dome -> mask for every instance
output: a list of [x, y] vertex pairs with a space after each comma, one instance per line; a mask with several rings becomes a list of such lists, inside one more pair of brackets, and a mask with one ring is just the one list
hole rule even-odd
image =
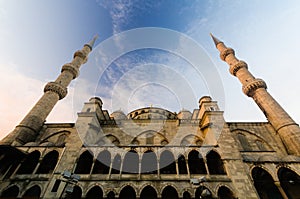
[[192, 117], [192, 113], [190, 111], [186, 110], [183, 109], [183, 110], [178, 113], [177, 115], [178, 119], [191, 119]]
[[124, 114], [125, 113], [120, 110], [114, 112], [109, 116], [112, 117], [116, 120], [123, 120], [127, 119], [127, 116]]
[[145, 107], [147, 108], [143, 108], [135, 110], [131, 112], [127, 115], [128, 118], [135, 119], [172, 119], [177, 119], [177, 115], [176, 114], [164, 109], [155, 107]]

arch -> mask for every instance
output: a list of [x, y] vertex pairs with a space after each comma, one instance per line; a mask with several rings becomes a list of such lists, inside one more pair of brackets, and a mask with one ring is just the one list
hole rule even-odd
[[166, 186], [163, 190], [162, 193], [162, 197], [160, 198], [165, 199], [179, 199], [177, 190], [173, 187], [169, 185], [170, 186]]
[[112, 191], [110, 191], [107, 195], [107, 199], [115, 199], [115, 193]]
[[186, 190], [183, 194], [183, 199], [191, 199], [191, 194], [187, 191]]
[[98, 186], [95, 186], [89, 190], [86, 195], [86, 199], [103, 199], [103, 193], [102, 189]]
[[167, 139], [163, 134], [152, 130], [148, 130], [141, 133], [134, 138], [132, 139], [131, 144], [140, 145], [161, 145], [162, 142], [166, 141], [168, 143]]
[[3, 199], [10, 199], [17, 198], [17, 197], [19, 194], [19, 187], [15, 185], [14, 185], [12, 186], [11, 186], [3, 191], [0, 198]]
[[141, 166], [141, 173], [148, 174], [157, 174], [157, 157], [155, 153], [153, 151], [149, 150], [145, 152], [144, 153], [142, 157]]
[[45, 155], [37, 171], [38, 174], [45, 174], [52, 173], [54, 170], [58, 160], [59, 154], [56, 150], [53, 150]]
[[265, 170], [259, 167], [254, 167], [251, 172], [254, 183], [254, 185], [260, 198], [265, 199], [283, 199], [283, 198], [278, 189], [274, 183], [274, 181], [271, 175]]
[[99, 146], [106, 145], [112, 145], [119, 146], [120, 144], [120, 143], [119, 139], [115, 136], [111, 134], [107, 134], [109, 135], [104, 136], [99, 139], [97, 143], [98, 143]]
[[35, 150], [26, 156], [24, 160], [22, 161], [21, 165], [17, 171], [16, 173], [19, 174], [32, 174], [34, 171], [39, 161], [40, 156], [40, 152]]
[[40, 198], [41, 190], [41, 189], [38, 185], [34, 185], [25, 192], [22, 198], [25, 199], [36, 199]]
[[121, 157], [118, 153], [114, 158], [112, 165], [111, 174], [118, 174], [120, 173], [121, 161]]
[[74, 173], [79, 174], [89, 174], [93, 163], [93, 155], [91, 151], [86, 150], [86, 151], [81, 154], [77, 162], [76, 167]]
[[300, 176], [296, 173], [290, 169], [283, 167], [281, 167], [278, 171], [278, 177], [281, 185], [286, 194], [289, 198], [296, 198], [300, 196]]
[[82, 190], [77, 184], [75, 187], [74, 185], [73, 191], [70, 195], [69, 193], [70, 197], [70, 198], [75, 199], [81, 199], [82, 195]]
[[246, 137], [247, 136], [241, 133], [239, 133], [238, 132], [237, 137], [244, 151], [252, 151], [252, 149]]
[[196, 190], [195, 194], [195, 198], [208, 199], [212, 199], [212, 194], [211, 192], [207, 187], [203, 186], [199, 186]]
[[122, 173], [127, 174], [135, 174], [139, 172], [139, 157], [136, 151], [132, 150], [131, 150], [127, 152], [124, 158], [123, 163]]
[[121, 191], [119, 197], [119, 199], [135, 199], [136, 197], [136, 193], [134, 189], [129, 185], [125, 186]]
[[225, 186], [221, 186], [220, 188], [219, 186], [218, 193], [218, 198], [221, 199], [234, 199], [236, 198], [231, 190]]
[[184, 146], [194, 145], [201, 146], [203, 142], [203, 141], [204, 140], [199, 137], [193, 134], [190, 134], [186, 136], [181, 140], [181, 144], [179, 145]]
[[160, 157], [159, 166], [160, 170], [160, 174], [176, 174], [176, 165], [175, 161], [174, 156], [169, 150], [165, 150], [161, 153]]
[[178, 157], [178, 166], [179, 174], [185, 174], [189, 173], [187, 171], [187, 167], [185, 158], [181, 153]]
[[140, 199], [157, 199], [157, 194], [155, 190], [152, 186], [148, 185], [149, 186], [144, 187], [140, 195]]
[[188, 157], [188, 162], [190, 173], [191, 174], [207, 174], [206, 167], [205, 169], [205, 164], [201, 155], [198, 151], [194, 150], [193, 150], [189, 152]]
[[111, 160], [111, 155], [109, 151], [105, 150], [101, 152], [100, 152], [95, 162], [92, 172], [92, 174], [108, 174], [109, 172]]
[[210, 174], [219, 174], [221, 175], [226, 174], [224, 166], [220, 156], [218, 153], [212, 150], [206, 155], [208, 169]]
[[[55, 140], [51, 138], [57, 137], [55, 144], [57, 146], [64, 146], [65, 142], [65, 138], [72, 132], [65, 130], [61, 131], [59, 131], [55, 133], [53, 133], [49, 135], [39, 142], [42, 143], [48, 142], [49, 139], [52, 139], [53, 142]], [[56, 135], [61, 135], [59, 136]], [[65, 136], [62, 136], [63, 135]]]

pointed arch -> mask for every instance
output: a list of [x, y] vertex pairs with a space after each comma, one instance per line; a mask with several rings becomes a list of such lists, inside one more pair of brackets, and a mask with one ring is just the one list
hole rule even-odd
[[221, 159], [220, 155], [216, 152], [212, 150], [206, 155], [208, 169], [210, 174], [219, 174], [221, 175], [226, 174], [223, 162]]
[[103, 199], [103, 193], [102, 189], [98, 186], [95, 186], [89, 190], [86, 195], [86, 199]]
[[189, 152], [188, 157], [188, 162], [190, 173], [191, 174], [207, 174], [207, 173], [204, 161], [201, 155], [198, 151], [194, 150], [193, 150]]
[[157, 174], [157, 157], [155, 153], [153, 151], [149, 150], [145, 152], [144, 153], [142, 157], [141, 166], [141, 173], [148, 174]]
[[97, 143], [99, 146], [106, 145], [110, 145], [119, 146], [120, 144], [120, 143], [119, 139], [115, 136], [111, 134], [107, 134], [109, 135], [106, 135], [100, 138]]
[[114, 158], [112, 165], [111, 174], [118, 174], [120, 173], [121, 161], [121, 157], [118, 153]]
[[252, 172], [251, 172], [254, 183], [254, 185], [260, 198], [267, 199], [283, 199], [282, 195], [281, 194], [276, 186], [272, 177], [267, 171], [259, 167], [256, 167], [252, 169]]
[[110, 191], [107, 195], [107, 199], [115, 199], [115, 193], [112, 191]]
[[45, 174], [52, 173], [54, 170], [58, 160], [59, 154], [56, 150], [53, 150], [45, 155], [37, 171], [38, 174]]
[[197, 188], [195, 194], [195, 198], [210, 199], [212, 199], [212, 194], [210, 190], [206, 187], [205, 186], [201, 186]]
[[149, 186], [144, 187], [140, 195], [140, 199], [157, 199], [157, 194], [155, 190], [152, 186], [148, 185]]
[[93, 155], [91, 151], [86, 150], [86, 151], [81, 154], [77, 162], [76, 167], [74, 173], [79, 174], [89, 174], [93, 163]]
[[174, 156], [169, 150], [165, 150], [161, 153], [160, 158], [159, 166], [160, 170], [160, 174], [176, 174], [176, 165], [175, 161]]
[[38, 185], [34, 185], [25, 192], [22, 198], [25, 199], [39, 199], [41, 194], [41, 189]]
[[190, 134], [186, 136], [181, 140], [181, 144], [179, 145], [184, 146], [194, 145], [201, 146], [203, 142], [203, 138], [202, 140], [201, 138], [194, 134]]
[[119, 199], [136, 199], [136, 193], [134, 189], [129, 185], [125, 186], [121, 191], [119, 197]]
[[19, 168], [16, 173], [19, 174], [32, 174], [34, 171], [39, 161], [40, 155], [41, 155], [39, 151], [36, 150], [28, 154], [22, 162], [20, 167]]
[[92, 174], [108, 174], [109, 172], [111, 160], [111, 155], [109, 151], [105, 150], [101, 152], [100, 151], [99, 155], [98, 155], [93, 168]]
[[218, 193], [218, 198], [221, 199], [236, 199], [235, 195], [233, 193], [230, 189], [225, 186], [221, 186], [220, 188], [219, 186]]
[[188, 174], [187, 169], [186, 161], [184, 156], [181, 154], [178, 156], [178, 166], [179, 174]]
[[11, 186], [2, 192], [0, 199], [10, 199], [17, 198], [17, 197], [19, 194], [19, 187], [15, 185]]
[[286, 194], [289, 198], [296, 198], [300, 196], [300, 176], [296, 173], [290, 169], [283, 167], [281, 167], [278, 171], [278, 177], [281, 185]]
[[183, 199], [191, 199], [192, 198], [190, 193], [187, 191], [186, 190], [183, 194]]
[[135, 174], [139, 172], [139, 157], [136, 151], [132, 150], [131, 150], [127, 152], [124, 158], [123, 163], [122, 173], [126, 174], [132, 173], [130, 174]]
[[79, 186], [75, 185], [77, 186], [74, 186], [73, 192], [70, 194], [70, 198], [75, 199], [81, 199], [82, 195], [82, 190]]
[[178, 193], [176, 189], [175, 188], [171, 186], [168, 186], [164, 188], [162, 192], [162, 197], [160, 198], [165, 199], [179, 199]]

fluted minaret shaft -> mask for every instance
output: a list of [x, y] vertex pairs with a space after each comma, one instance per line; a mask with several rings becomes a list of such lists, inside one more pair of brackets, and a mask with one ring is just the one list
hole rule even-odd
[[230, 68], [229, 69], [231, 74], [237, 77], [242, 84], [243, 91], [248, 97], [252, 97], [256, 103], [263, 112], [269, 121], [275, 129], [281, 138], [287, 149], [289, 154], [300, 155], [300, 130], [299, 126], [279, 104], [267, 91], [267, 87], [265, 82], [261, 79], [256, 78], [249, 72], [247, 64], [243, 61], [237, 59], [235, 56], [234, 49], [226, 47], [224, 43], [219, 40], [212, 35], [211, 35], [214, 41], [216, 46], [220, 53], [220, 58], [228, 64]]
[[71, 62], [64, 65], [62, 67], [61, 73], [55, 81], [47, 83], [44, 89], [44, 94], [30, 111], [20, 123], [2, 142], [2, 144], [22, 145], [26, 143], [34, 141], [39, 133], [47, 117], [58, 101], [64, 98], [67, 94], [67, 87], [73, 79], [75, 79], [79, 74], [79, 69], [87, 60], [88, 55], [91, 51], [97, 36], [95, 36], [89, 43], [85, 44], [82, 49], [75, 52], [73, 60]]

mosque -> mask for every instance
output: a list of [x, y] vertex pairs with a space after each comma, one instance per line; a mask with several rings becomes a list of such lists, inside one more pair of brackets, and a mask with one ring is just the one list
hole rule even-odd
[[96, 37], [75, 53], [72, 61], [62, 66], [61, 73], [55, 81], [46, 84], [43, 95], [15, 129], [0, 142], [0, 198], [69, 198], [146, 199], [214, 199], [300, 199], [300, 129], [298, 125], [268, 92], [266, 84], [262, 79], [255, 78], [249, 71], [247, 64], [236, 57], [233, 49], [228, 47], [221, 41], [211, 35], [222, 60], [228, 64], [230, 73], [241, 82], [244, 94], [254, 100], [266, 117], [268, 122], [226, 122], [217, 102], [209, 96], [204, 96], [199, 99], [199, 106], [192, 111], [182, 110], [178, 113], [156, 107], [145, 107], [126, 113], [119, 111], [110, 113], [104, 109], [105, 105], [99, 97], [91, 97], [83, 106], [75, 123], [44, 123], [47, 117], [57, 102], [67, 96], [67, 88], [71, 81], [78, 76], [81, 65], [85, 63], [89, 54], [92, 50]]

